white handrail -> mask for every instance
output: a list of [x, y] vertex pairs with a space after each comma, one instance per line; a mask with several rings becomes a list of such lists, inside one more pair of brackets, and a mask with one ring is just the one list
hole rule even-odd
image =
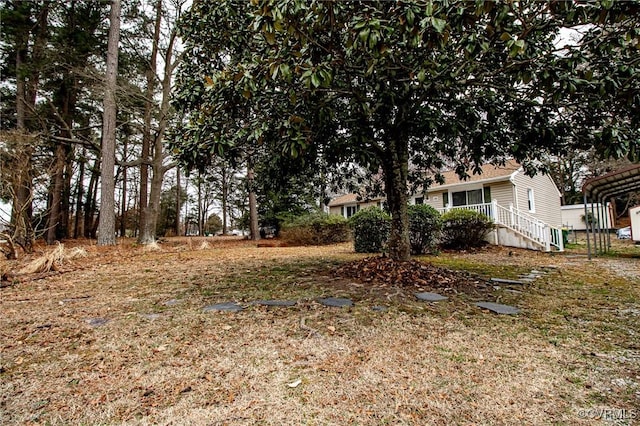
[[442, 213], [450, 210], [461, 209], [473, 210], [484, 214], [492, 219], [495, 224], [509, 228], [540, 245], [547, 251], [551, 251], [551, 246], [555, 247], [560, 251], [564, 250], [562, 230], [551, 226], [542, 221], [537, 218], [512, 207], [508, 208], [501, 206], [495, 200], [491, 203], [487, 203], [461, 206], [448, 207], [438, 210]]

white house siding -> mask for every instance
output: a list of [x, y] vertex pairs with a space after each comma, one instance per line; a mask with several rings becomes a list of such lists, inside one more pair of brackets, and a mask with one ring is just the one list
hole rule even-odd
[[429, 205], [436, 209], [441, 209], [444, 207], [443, 200], [443, 191], [429, 191], [428, 193], [428, 198], [426, 195], [423, 203]]
[[491, 201], [496, 200], [499, 205], [504, 207], [508, 209], [513, 202], [515, 208], [513, 185], [509, 180], [504, 182], [499, 182], [490, 184], [491, 194]]
[[[526, 176], [523, 172], [515, 174], [514, 183], [516, 187], [516, 196], [518, 209], [533, 216], [554, 227], [562, 227], [562, 222], [560, 195], [558, 189], [548, 175], [537, 174], [533, 177]], [[535, 211], [530, 213], [528, 203], [528, 189], [533, 189]]]

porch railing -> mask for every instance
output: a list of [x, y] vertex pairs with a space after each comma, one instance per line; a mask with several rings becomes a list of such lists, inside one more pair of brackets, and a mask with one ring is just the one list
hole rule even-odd
[[490, 218], [497, 224], [513, 230], [521, 235], [543, 247], [545, 251], [550, 251], [553, 245], [559, 252], [564, 250], [562, 230], [551, 226], [540, 220], [513, 207], [506, 208], [500, 205], [495, 200], [490, 203], [486, 203], [470, 205], [449, 207], [438, 209], [441, 213], [451, 210], [458, 209], [472, 210], [484, 214]]

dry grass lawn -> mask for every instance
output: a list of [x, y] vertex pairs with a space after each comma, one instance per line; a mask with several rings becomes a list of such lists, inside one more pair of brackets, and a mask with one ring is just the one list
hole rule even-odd
[[[433, 424], [437, 425], [592, 424], [606, 415], [621, 424], [634, 424], [640, 416], [640, 261], [636, 259], [596, 259], [500, 249], [423, 258], [440, 266], [469, 271], [483, 277], [515, 278], [519, 273], [550, 266], [552, 272], [521, 288], [494, 288], [491, 300], [516, 305], [523, 311], [517, 316], [499, 316], [474, 307], [472, 296], [454, 293], [448, 301], [432, 304], [417, 301], [409, 292], [387, 287], [372, 291], [371, 286], [333, 277], [329, 271], [350, 260], [360, 259], [348, 244], [325, 247], [259, 248], [245, 241], [209, 241], [177, 239], [161, 245], [158, 250], [145, 250], [128, 241], [110, 249], [85, 245], [86, 256], [63, 260], [58, 273], [23, 275], [14, 284], [0, 288], [0, 425], [24, 424], [323, 425]], [[240, 313], [204, 312], [204, 306], [231, 300], [247, 307]], [[356, 302], [353, 308], [327, 308], [317, 303], [317, 297], [350, 297]], [[255, 306], [249, 302], [261, 299], [296, 299], [299, 304], [288, 308]], [[389, 308], [381, 313], [370, 308], [381, 304]]]

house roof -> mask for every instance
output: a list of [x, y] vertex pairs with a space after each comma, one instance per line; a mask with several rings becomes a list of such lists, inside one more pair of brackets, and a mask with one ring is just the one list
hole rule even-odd
[[[521, 165], [514, 160], [509, 160], [502, 166], [495, 166], [491, 164], [485, 164], [481, 166], [482, 174], [473, 174], [466, 180], [460, 179], [454, 170], [442, 172], [444, 179], [444, 184], [439, 184], [435, 183], [429, 187], [429, 191], [448, 189], [448, 188], [471, 183], [484, 183], [506, 181], [510, 180], [515, 174], [521, 170]], [[329, 207], [359, 203], [358, 194], [351, 193], [340, 196], [330, 201]], [[367, 200], [372, 201], [381, 200], [383, 197], [375, 197]], [[422, 192], [419, 189], [417, 193]]]
[[428, 190], [438, 190], [448, 188], [452, 186], [462, 185], [472, 183], [480, 183], [502, 181], [508, 181], [516, 173], [521, 170], [521, 166], [514, 160], [510, 160], [505, 163], [505, 166], [496, 166], [489, 164], [481, 165], [482, 173], [480, 174], [471, 174], [468, 179], [464, 180], [460, 179], [455, 170], [451, 170], [443, 172], [444, 184], [434, 183]]
[[[350, 204], [356, 204], [360, 202], [375, 201], [381, 200], [383, 198], [381, 197], [365, 198], [358, 194], [352, 193], [350, 194], [346, 194], [335, 198], [330, 201], [328, 205], [329, 207], [340, 206]], [[358, 200], [359, 195], [362, 199]]]

